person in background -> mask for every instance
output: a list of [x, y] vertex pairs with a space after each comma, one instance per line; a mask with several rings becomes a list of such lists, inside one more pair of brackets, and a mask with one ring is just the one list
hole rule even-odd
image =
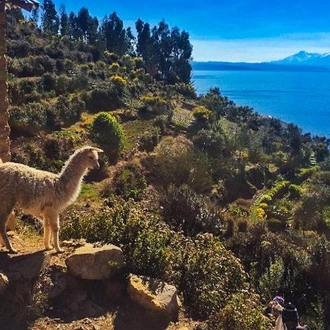
[[284, 298], [283, 298], [280, 296], [275, 296], [272, 301], [271, 300], [265, 310], [265, 315], [270, 314], [274, 316], [276, 319], [281, 312], [283, 308], [284, 304]]
[[281, 320], [278, 320], [283, 322], [278, 322], [278, 324], [276, 324], [275, 330], [311, 330], [309, 326], [305, 325], [300, 325], [299, 322], [299, 315], [297, 309], [292, 303], [289, 303], [285, 305], [284, 304], [281, 314], [278, 318], [281, 318]]

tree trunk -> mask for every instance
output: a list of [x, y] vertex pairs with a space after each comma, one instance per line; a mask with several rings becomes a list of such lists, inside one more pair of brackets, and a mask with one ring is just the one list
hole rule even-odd
[[10, 132], [10, 128], [8, 124], [8, 116], [9, 118], [8, 109], [8, 88], [7, 81], [8, 77], [6, 57], [6, 24], [7, 24], [5, 12], [5, 0], [0, 0], [0, 157], [4, 162], [9, 161], [11, 157], [10, 150], [10, 141], [9, 136]]

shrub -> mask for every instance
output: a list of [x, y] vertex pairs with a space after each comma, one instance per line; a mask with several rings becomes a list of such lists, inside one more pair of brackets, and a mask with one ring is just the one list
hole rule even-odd
[[125, 138], [123, 129], [116, 118], [112, 115], [105, 112], [101, 112], [94, 120], [91, 125], [90, 130], [90, 135], [91, 139], [95, 142], [102, 148], [109, 158], [113, 158], [115, 161], [118, 157], [120, 152], [123, 150]]
[[91, 93], [85, 94], [84, 99], [86, 103], [86, 107], [89, 112], [96, 113], [102, 111], [110, 111], [119, 108], [124, 105], [124, 97], [116, 87], [112, 86], [111, 88], [105, 89], [97, 88], [93, 89]]
[[138, 146], [139, 150], [144, 151], [151, 152], [157, 145], [160, 139], [159, 134], [159, 129], [155, 128], [154, 128], [150, 130], [143, 133], [143, 134], [139, 139], [139, 144]]
[[304, 168], [299, 171], [298, 178], [302, 180], [306, 180], [312, 176], [312, 175], [316, 173], [321, 169], [317, 166], [312, 166], [314, 167]]
[[112, 64], [111, 63], [109, 70], [110, 68], [110, 71], [114, 72], [118, 72], [119, 68], [119, 64], [117, 62]]
[[[183, 274], [181, 289], [188, 310], [196, 317], [203, 319], [207, 318], [214, 313], [225, 307], [228, 300], [231, 294], [243, 289], [246, 278], [246, 275], [238, 260], [228, 251], [224, 247], [220, 240], [209, 234], [198, 235], [194, 240], [188, 240], [185, 248], [183, 252], [184, 254], [182, 262]], [[235, 327], [230, 329], [236, 329]]]
[[49, 92], [53, 90], [55, 90], [56, 86], [56, 76], [50, 73], [44, 73], [41, 78], [41, 82], [40, 82], [42, 87], [45, 92]]
[[197, 192], [208, 192], [211, 190], [212, 182], [211, 172], [209, 170], [209, 165], [206, 158], [196, 151], [192, 143], [187, 139], [181, 136], [174, 138], [171, 137], [162, 139], [155, 149], [154, 161], [150, 169], [151, 174], [160, 186], [166, 189], [169, 185], [173, 184], [177, 186], [184, 184], [188, 185]]
[[204, 106], [196, 106], [198, 107], [194, 107], [192, 113], [193, 111], [193, 115], [197, 121], [203, 124], [207, 123], [210, 119], [212, 115], [212, 111], [211, 111]]
[[225, 149], [225, 139], [223, 135], [221, 133], [211, 130], [201, 129], [203, 130], [199, 130], [197, 134], [193, 136], [192, 140], [193, 140], [194, 144], [200, 151], [205, 153], [210, 156], [215, 158], [219, 158], [222, 156]]
[[119, 60], [119, 56], [117, 54], [107, 51], [105, 51], [103, 55], [104, 55], [105, 61], [110, 64], [111, 64], [118, 61]]
[[284, 221], [281, 219], [273, 218], [269, 218], [271, 219], [267, 219], [267, 227], [268, 227], [270, 231], [275, 232], [283, 232], [283, 230], [285, 230], [287, 223], [286, 225], [286, 221]]
[[193, 157], [194, 153], [193, 146], [188, 139], [181, 137], [174, 138], [168, 137], [161, 141], [155, 150], [155, 156], [154, 163], [151, 169], [150, 168], [152, 174], [160, 185], [167, 189], [168, 185], [174, 184], [178, 186], [188, 182], [190, 172], [193, 166]]
[[75, 89], [83, 91], [89, 87], [89, 79], [88, 74], [84, 73], [85, 72], [81, 72], [77, 75], [73, 77], [72, 82], [74, 89]]
[[168, 109], [168, 105], [166, 101], [166, 100], [159, 96], [142, 96], [140, 100], [142, 101], [144, 105], [141, 110], [143, 111], [150, 112], [156, 114], [162, 114], [162, 113], [167, 111]]
[[303, 188], [298, 185], [293, 184], [292, 183], [289, 187], [290, 198], [300, 198], [303, 192]]
[[184, 185], [178, 188], [171, 185], [161, 199], [161, 204], [163, 208], [163, 212], [164, 220], [176, 230], [178, 231], [182, 230], [185, 234], [185, 235], [192, 236], [199, 234], [199, 233], [208, 231], [219, 235], [222, 226], [220, 217], [215, 207], [204, 198], [198, 195], [187, 186]]
[[127, 85], [127, 81], [123, 78], [121, 76], [115, 75], [110, 78], [110, 80], [117, 88], [122, 89], [126, 87]]
[[147, 183], [142, 171], [142, 168], [137, 163], [131, 162], [131, 163], [118, 169], [115, 173], [113, 177], [113, 184], [115, 193], [122, 196], [126, 200], [132, 198], [136, 201], [140, 200], [141, 195], [147, 186]]
[[263, 315], [263, 310], [259, 304], [259, 296], [255, 294], [250, 294], [247, 296], [246, 292], [239, 292], [231, 296], [231, 297], [224, 308], [220, 311], [213, 314], [208, 322], [208, 330], [244, 330], [248, 329], [269, 330], [273, 329], [272, 321]]
[[178, 83], [177, 82], [174, 86], [175, 90], [179, 93], [186, 97], [189, 97], [195, 99], [196, 97], [196, 92], [192, 84]]
[[132, 58], [134, 59], [136, 69], [139, 69], [144, 68], [145, 64], [143, 59], [140, 57], [136, 57]]
[[89, 241], [111, 243], [121, 247], [126, 258], [127, 267], [130, 272], [157, 278], [173, 283], [183, 295], [185, 306], [192, 316], [204, 319], [224, 306], [232, 293], [242, 290], [245, 286], [246, 275], [239, 262], [232, 253], [226, 250], [221, 241], [209, 234], [201, 235], [193, 239], [184, 236], [169, 229], [157, 215], [148, 213], [143, 207], [130, 200], [126, 203], [117, 198], [112, 204], [111, 208], [105, 207], [94, 215], [71, 211], [62, 221], [61, 239], [85, 237]]
[[71, 79], [64, 75], [62, 75], [57, 78], [56, 85], [55, 89], [56, 95], [61, 95], [69, 92], [73, 90], [72, 81]]
[[47, 119], [44, 107], [41, 103], [30, 103], [26, 105], [22, 105], [19, 107], [9, 107], [9, 117], [10, 125], [12, 125], [16, 128], [22, 129], [31, 133], [35, 132], [36, 129], [44, 128], [46, 125]]

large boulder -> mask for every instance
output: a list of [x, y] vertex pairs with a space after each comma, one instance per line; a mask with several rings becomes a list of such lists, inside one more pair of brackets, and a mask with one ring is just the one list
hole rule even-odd
[[147, 277], [134, 275], [130, 275], [128, 283], [128, 293], [131, 299], [144, 308], [153, 312], [160, 313], [164, 315], [169, 319], [173, 321], [177, 321], [180, 306], [180, 302], [177, 294], [177, 290], [174, 285], [170, 285], [165, 282]]
[[100, 247], [95, 247], [91, 244], [87, 244], [79, 248], [70, 256], [66, 259], [66, 263], [68, 271], [71, 275], [84, 279], [91, 280], [106, 280], [119, 273], [122, 269], [124, 265], [124, 258], [121, 248], [111, 244]]

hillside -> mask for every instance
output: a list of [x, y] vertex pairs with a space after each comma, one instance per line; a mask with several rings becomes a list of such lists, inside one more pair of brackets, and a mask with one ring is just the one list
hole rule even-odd
[[[314, 329], [327, 329], [330, 325], [329, 311], [330, 247], [329, 139], [304, 133], [294, 124], [286, 124], [277, 119], [261, 116], [248, 107], [237, 106], [214, 88], [198, 98], [186, 75], [188, 67], [183, 75], [179, 65], [161, 74], [134, 53], [119, 54], [106, 49], [101, 49], [86, 38], [46, 33], [31, 20], [23, 20], [15, 11], [10, 14], [8, 30], [9, 107], [13, 161], [52, 172], [59, 172], [73, 151], [83, 145], [92, 145], [104, 149], [99, 170], [93, 170], [86, 176], [79, 199], [61, 215], [61, 241], [83, 238], [92, 243], [113, 244], [121, 248], [125, 256], [128, 272], [160, 279], [175, 286], [183, 303], [182, 310], [183, 324], [192, 329], [272, 329], [272, 320], [264, 315], [264, 307], [276, 294], [296, 304], [302, 319]], [[51, 318], [56, 302], [46, 295], [42, 310], [38, 296], [31, 295], [31, 301], [19, 295], [27, 309], [26, 329], [46, 319], [60, 328], [63, 319]], [[40, 223], [28, 216], [18, 213], [17, 233], [25, 248], [31, 244], [31, 255], [35, 250], [30, 238], [42, 241]], [[6, 315], [8, 307], [0, 303], [0, 315]], [[93, 328], [84, 325], [78, 322], [80, 328]]]

